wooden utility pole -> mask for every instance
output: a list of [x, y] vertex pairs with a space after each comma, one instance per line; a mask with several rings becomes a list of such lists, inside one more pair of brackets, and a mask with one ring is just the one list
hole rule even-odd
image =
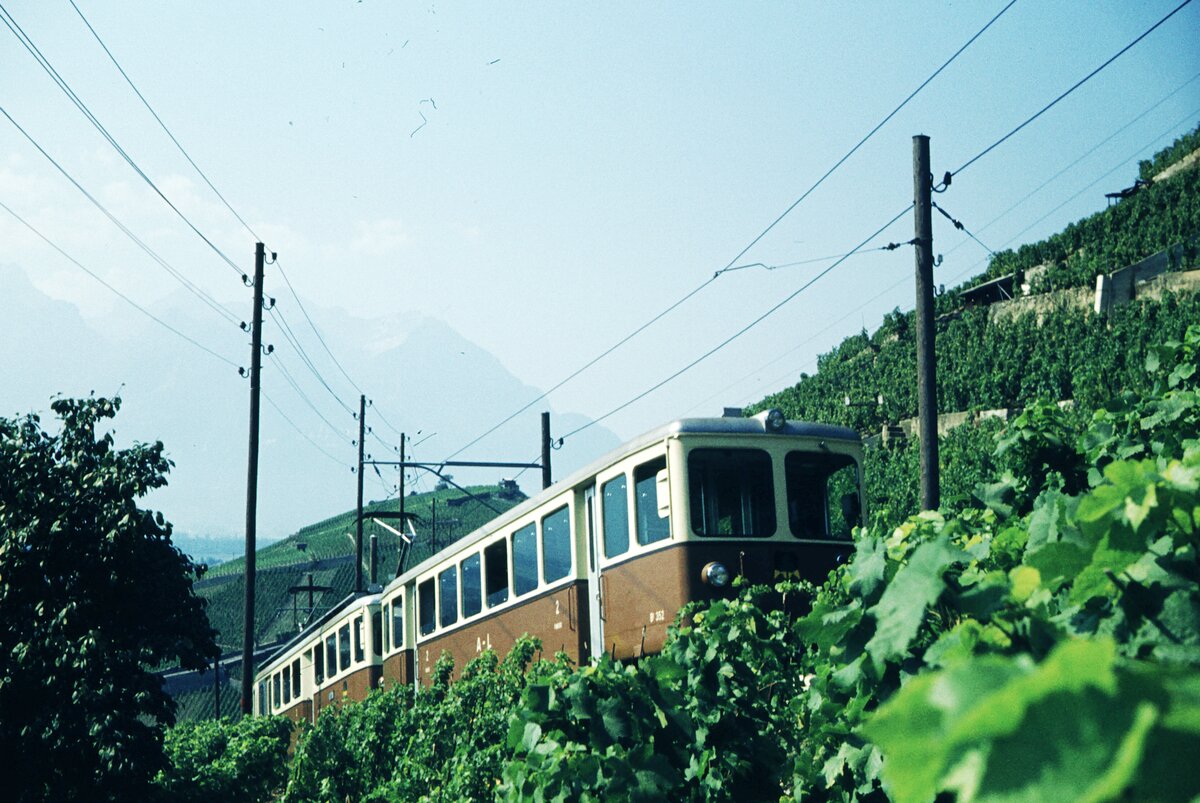
[[253, 286], [253, 311], [251, 329], [252, 345], [250, 375], [250, 406], [246, 508], [244, 573], [245, 579], [243, 649], [241, 695], [241, 711], [244, 716], [252, 713], [254, 670], [254, 655], [256, 554], [256, 527], [261, 359], [261, 340], [265, 251], [264, 244], [260, 242], [256, 244]]
[[364, 483], [364, 453], [365, 427], [365, 412], [366, 404], [365, 395], [360, 395], [358, 447], [357, 486], [357, 509], [355, 546], [356, 550], [355, 567], [355, 593], [363, 592], [363, 505]]
[[543, 489], [548, 488], [552, 483], [551, 456], [550, 414], [548, 411], [541, 414], [542, 443], [542, 456], [541, 460], [542, 478]]
[[940, 505], [937, 418], [935, 331], [933, 293], [933, 268], [930, 152], [928, 135], [913, 136], [915, 258], [916, 266], [916, 307], [918, 395], [918, 410], [920, 453], [921, 504], [922, 510], [936, 510]]

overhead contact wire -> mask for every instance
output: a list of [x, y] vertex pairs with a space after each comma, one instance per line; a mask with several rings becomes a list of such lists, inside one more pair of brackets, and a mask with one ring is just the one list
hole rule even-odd
[[22, 127], [7, 111], [4, 107], [0, 105], [0, 111], [37, 150], [100, 211], [120, 230], [142, 250], [181, 284], [184, 288], [197, 297], [216, 312], [235, 324], [241, 323], [239, 318], [214, 299], [197, 285], [188, 279], [136, 235], [118, 219], [97, 199], [89, 192]]
[[59, 74], [2, 4], [0, 4], [0, 18], [26, 49], [72, 102], [76, 106], [117, 152], [122, 158], [201, 240], [231, 268], [238, 276], [245, 276], [244, 272], [217, 246], [172, 202], [127, 153]]
[[214, 185], [205, 173], [197, 164], [143, 95], [126, 72], [90, 22], [84, 15], [74, 0], [68, 0], [78, 15], [130, 87], [184, 157], [228, 210], [257, 241], [262, 240]]
[[877, 124], [746, 246], [723, 267], [711, 277], [663, 311], [575, 371], [567, 377], [446, 458], [451, 459], [497, 430], [622, 346], [637, 335], [704, 289], [723, 273], [733, 270], [736, 263], [831, 176], [844, 163], [980, 37], [1015, 4], [1016, 0], [1011, 0], [917, 87], [894, 109]]
[[4, 203], [0, 201], [0, 207], [62, 256], [111, 292], [153, 321], [198, 349], [234, 368], [239, 368], [237, 363], [225, 357], [176, 328], [151, 312], [85, 266]]
[[677, 378], [742, 336], [801, 294], [888, 228], [913, 208], [912, 203], [865, 239], [845, 256], [820, 272], [802, 286], [735, 333], [669, 376], [625, 402], [610, 410], [599, 417], [569, 432], [560, 439], [564, 440], [608, 418], [626, 408]]
[[948, 175], [956, 176], [992, 151], [1052, 108], [1090, 80], [1139, 43], [1181, 10], [1192, 2], [1192, 0], [1184, 0], [1180, 4], [1116, 53], [1046, 105]]

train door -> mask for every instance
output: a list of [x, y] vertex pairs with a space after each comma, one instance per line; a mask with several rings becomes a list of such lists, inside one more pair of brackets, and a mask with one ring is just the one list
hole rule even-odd
[[595, 487], [585, 488], [585, 497], [588, 559], [587, 585], [588, 593], [589, 631], [588, 642], [590, 646], [590, 657], [594, 659], [599, 658], [604, 652], [603, 614], [604, 610], [603, 590], [600, 558], [602, 553], [597, 525]]

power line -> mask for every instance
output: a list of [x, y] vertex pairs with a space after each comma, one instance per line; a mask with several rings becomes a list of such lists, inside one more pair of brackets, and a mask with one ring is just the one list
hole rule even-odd
[[724, 348], [780, 309], [837, 267], [906, 214], [914, 207], [910, 204], [864, 240], [844, 257], [823, 270], [799, 288], [742, 328], [711, 349], [656, 384], [593, 420], [573, 430], [559, 439], [564, 440], [604, 420], [631, 405], [685, 373], [693, 367]]
[[325, 351], [338, 369], [351, 385], [356, 390], [362, 395], [367, 395], [348, 374], [342, 365], [333, 354], [326, 342], [307, 311], [303, 303], [300, 299], [282, 266], [277, 262], [277, 267], [299, 309]]
[[223, 317], [235, 324], [240, 323], [239, 318], [191, 281], [159, 255], [119, 220], [97, 199], [89, 192], [56, 160], [10, 115], [4, 107], [0, 105], [0, 111], [35, 148], [102, 213], [144, 252], [173, 277], [186, 289]]
[[[957, 175], [999, 146], [1068, 96], [1136, 45], [1173, 16], [1189, 4], [1193, 0], [1184, 0], [1178, 6], [1100, 65], [1034, 114], [970, 159], [957, 169], [947, 174], [947, 178]], [[948, 185], [948, 179], [943, 186]]]
[[[1002, 248], [1006, 248], [1013, 242], [1040, 223], [1118, 170], [1126, 166], [1129, 162], [1148, 149], [1155, 147], [1156, 143], [1171, 135], [1173, 131], [1183, 123], [1194, 118], [1200, 113], [1200, 109], [1197, 109], [1178, 120], [1169, 128], [1122, 160], [1115, 166], [1078, 191], [1036, 220], [1031, 223], [1004, 243]], [[958, 274], [952, 281], [956, 281], [967, 273], [977, 268], [983, 262], [977, 262], [962, 273]]]
[[282, 311], [273, 306], [270, 311], [272, 318], [276, 320], [289, 343], [296, 351], [302, 362], [340, 406], [348, 413], [353, 415], [354, 411], [341, 399], [328, 383], [312, 361], [297, 339], [292, 329], [284, 317]]
[[127, 153], [66, 82], [41, 52], [6, 9], [0, 3], [0, 18], [18, 40], [66, 95], [127, 163], [176, 214], [197, 235], [239, 276], [245, 277], [245, 272], [240, 268], [196, 226], [191, 221], [160, 189]]
[[311, 445], [320, 452], [332, 461], [345, 468], [352, 468], [350, 465], [343, 462], [332, 455], [309, 437], [304, 431], [293, 422], [271, 398], [265, 391], [262, 391], [262, 395], [287, 423]]
[[806, 199], [930, 83], [939, 75], [1015, 4], [1016, 0], [1011, 0], [959, 48], [902, 101], [851, 148], [831, 167], [724, 266], [708, 279], [642, 325], [546, 391], [450, 455], [447, 459], [453, 458], [509, 422], [591, 367], [704, 289], [724, 273], [731, 270], [741, 259], [749, 251]]
[[285, 380], [312, 411], [334, 434], [341, 438], [347, 436], [324, 416], [295, 380], [278, 354], [272, 352], [270, 356], [275, 357], [275, 363]]
[[932, 207], [950, 221], [956, 229], [962, 231], [984, 249], [990, 255], [994, 255], [994, 252], [969, 230], [958, 220], [952, 216], [935, 202], [931, 202]]
[[86, 267], [0, 200], [0, 206], [19, 222], [62, 256], [113, 293], [156, 323], [197, 348], [231, 367], [238, 368], [238, 364], [202, 344], [152, 313], [106, 281], [97, 274]]
[[130, 87], [174, 144], [189, 163], [230, 212], [257, 241], [262, 240], [231, 205], [224, 196], [213, 184], [204, 172], [196, 163], [139, 90], [108, 47], [77, 5], [74, 0], [68, 0], [86, 26]]

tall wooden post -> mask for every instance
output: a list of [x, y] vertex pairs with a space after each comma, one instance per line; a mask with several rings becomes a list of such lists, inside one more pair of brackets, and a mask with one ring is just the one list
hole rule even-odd
[[542, 443], [542, 455], [541, 459], [542, 479], [543, 489], [548, 488], [552, 483], [551, 457], [550, 414], [548, 411], [541, 414]]
[[365, 395], [360, 395], [358, 446], [357, 493], [357, 509], [355, 547], [355, 593], [363, 592], [363, 516], [364, 470], [365, 410], [366, 404]]
[[246, 508], [244, 573], [245, 579], [241, 697], [241, 711], [243, 715], [251, 715], [254, 674], [253, 652], [254, 648], [255, 614], [257, 478], [258, 470], [261, 354], [261, 340], [265, 251], [264, 244], [260, 242], [256, 244], [253, 288], [253, 311], [251, 329], [252, 345], [250, 375], [250, 406]]
[[932, 178], [930, 167], [929, 137], [923, 135], [913, 136], [915, 258], [916, 266], [916, 307], [918, 395], [918, 412], [920, 447], [921, 506], [923, 510], [936, 510], [940, 505], [938, 451], [935, 332], [933, 292], [933, 262], [931, 200]]

